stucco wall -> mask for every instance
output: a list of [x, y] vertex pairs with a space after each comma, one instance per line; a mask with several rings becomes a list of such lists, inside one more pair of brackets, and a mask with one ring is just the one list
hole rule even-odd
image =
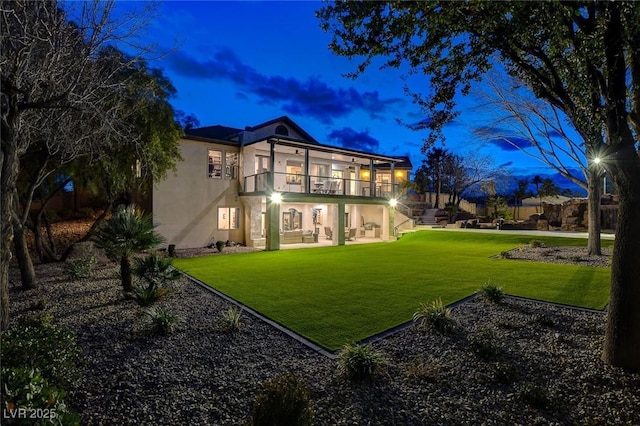
[[[243, 242], [242, 223], [244, 216], [242, 212], [242, 205], [238, 199], [238, 180], [212, 179], [208, 177], [208, 149], [219, 149], [225, 151], [238, 151], [233, 147], [186, 140], [180, 140], [180, 146], [184, 160], [178, 164], [176, 174], [170, 173], [166, 179], [154, 186], [153, 203], [153, 218], [158, 230], [165, 238], [167, 244], [175, 244], [177, 248], [190, 248], [203, 247], [218, 240], [229, 240]], [[217, 219], [218, 207], [240, 207], [240, 229], [230, 231], [218, 229]]]

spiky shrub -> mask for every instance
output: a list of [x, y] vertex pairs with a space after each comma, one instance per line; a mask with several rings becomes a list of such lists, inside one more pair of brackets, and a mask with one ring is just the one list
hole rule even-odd
[[67, 261], [64, 265], [64, 270], [70, 280], [74, 280], [82, 278], [87, 278], [91, 277], [93, 271], [93, 267], [98, 262], [94, 256], [86, 256], [76, 259]]
[[237, 307], [231, 306], [224, 312], [218, 320], [217, 324], [220, 329], [225, 332], [232, 332], [240, 330], [242, 327], [242, 323], [241, 319], [242, 317], [243, 309]]
[[469, 337], [469, 346], [473, 353], [481, 359], [485, 360], [489, 360], [497, 356], [498, 350], [496, 343], [496, 336], [492, 329], [484, 327], [479, 329]]
[[487, 302], [498, 304], [502, 302], [505, 296], [503, 289], [495, 284], [490, 282], [486, 282], [482, 287], [479, 292], [482, 299]]
[[150, 215], [146, 215], [134, 205], [118, 208], [111, 218], [97, 231], [94, 241], [96, 246], [104, 250], [108, 258], [115, 262], [120, 262], [120, 273], [123, 291], [130, 294], [133, 290], [133, 285], [131, 265], [131, 259], [134, 253], [155, 247], [163, 242], [163, 238], [156, 232]]
[[382, 370], [386, 363], [386, 359], [380, 352], [376, 351], [369, 345], [347, 344], [343, 348], [338, 357], [338, 371], [350, 379], [356, 381], [360, 381], [366, 379], [371, 379]]
[[311, 425], [314, 414], [310, 397], [310, 391], [306, 383], [300, 378], [293, 374], [284, 374], [261, 383], [253, 403], [251, 424], [255, 426], [279, 426], [298, 425], [302, 426]]
[[537, 248], [544, 247], [545, 245], [543, 241], [535, 239], [534, 239], [529, 242], [529, 246], [532, 248]]
[[420, 307], [413, 315], [413, 320], [419, 327], [423, 327], [433, 329], [443, 334], [452, 331], [455, 327], [455, 322], [451, 314], [451, 310], [445, 307], [441, 299], [439, 298], [429, 303], [421, 303]]
[[181, 273], [172, 266], [172, 260], [168, 258], [163, 258], [156, 253], [152, 253], [143, 258], [135, 258], [132, 273], [137, 277], [139, 282], [134, 288], [131, 295], [137, 302], [141, 306], [149, 306], [167, 294], [173, 291], [172, 283], [181, 277]]
[[181, 317], [180, 317], [169, 310], [164, 308], [154, 306], [145, 310], [145, 314], [149, 317], [151, 324], [149, 331], [154, 334], [165, 335], [172, 333], [178, 328], [182, 321]]

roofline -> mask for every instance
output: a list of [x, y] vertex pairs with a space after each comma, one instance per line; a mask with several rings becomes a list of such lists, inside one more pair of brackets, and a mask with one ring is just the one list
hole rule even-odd
[[323, 144], [306, 142], [298, 139], [286, 137], [279, 135], [274, 135], [258, 140], [245, 143], [245, 146], [263, 142], [272, 143], [279, 145], [294, 147], [307, 148], [317, 151], [329, 153], [336, 153], [345, 154], [354, 157], [365, 159], [373, 159], [392, 163], [403, 162], [402, 158], [393, 157], [379, 154], [356, 150], [352, 150], [344, 148]]
[[273, 124], [280, 121], [285, 121], [306, 139], [314, 143], [320, 144], [319, 142], [302, 128], [289, 117], [285, 115], [259, 124], [254, 126], [251, 126], [249, 130], [252, 131], [259, 128], [269, 126], [267, 125]]

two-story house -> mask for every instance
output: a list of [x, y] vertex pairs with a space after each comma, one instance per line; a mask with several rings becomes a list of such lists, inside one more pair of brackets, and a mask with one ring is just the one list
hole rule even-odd
[[188, 130], [184, 138], [179, 141], [183, 159], [177, 166], [177, 172], [153, 187], [152, 204], [154, 222], [168, 243], [180, 248], [205, 247], [219, 240], [240, 242], [249, 246], [277, 250], [281, 244], [298, 243], [328, 243], [341, 246], [348, 240], [367, 238], [382, 240], [393, 239], [396, 213], [393, 205], [402, 183], [410, 179], [411, 165], [407, 157], [396, 157], [347, 149], [320, 143], [286, 116], [244, 129], [216, 126]]

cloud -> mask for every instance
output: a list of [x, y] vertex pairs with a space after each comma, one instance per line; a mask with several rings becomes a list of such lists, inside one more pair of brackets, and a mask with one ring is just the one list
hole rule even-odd
[[343, 147], [368, 152], [376, 152], [379, 146], [379, 141], [369, 135], [368, 131], [358, 132], [351, 128], [347, 127], [343, 127], [342, 129], [334, 130], [328, 135], [328, 139], [335, 141]]
[[293, 77], [267, 76], [241, 61], [231, 49], [219, 49], [210, 58], [201, 60], [182, 52], [171, 55], [168, 59], [169, 67], [178, 74], [189, 78], [227, 81], [235, 85], [239, 91], [256, 95], [261, 103], [269, 105], [280, 104], [283, 110], [291, 114], [313, 117], [326, 124], [330, 124], [334, 118], [343, 117], [355, 110], [363, 110], [373, 119], [377, 118], [391, 106], [403, 100], [398, 98], [392, 99], [381, 99], [377, 91], [361, 92], [353, 88], [333, 88], [316, 76], [310, 77], [303, 81]]

